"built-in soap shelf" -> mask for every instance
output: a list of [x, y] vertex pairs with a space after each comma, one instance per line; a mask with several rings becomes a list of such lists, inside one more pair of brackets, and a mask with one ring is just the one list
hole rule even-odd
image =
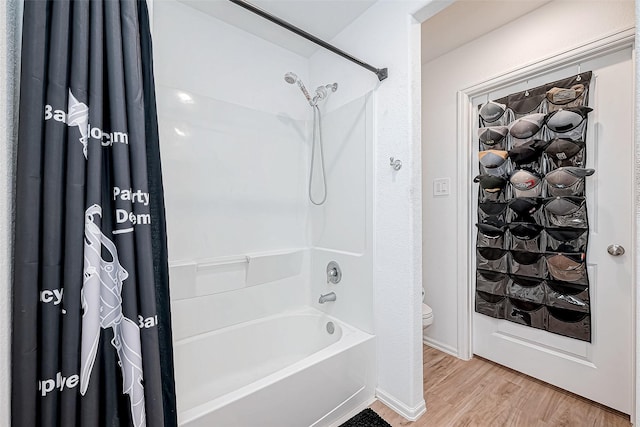
[[243, 255], [194, 260], [170, 262], [171, 299], [175, 300], [190, 298], [235, 290], [292, 277], [300, 274], [303, 260], [304, 249], [292, 249], [288, 250], [253, 253]]
[[248, 264], [250, 259], [248, 255], [243, 256], [227, 257], [222, 257], [206, 260], [195, 262], [197, 271], [203, 271], [215, 269], [228, 266], [244, 264]]

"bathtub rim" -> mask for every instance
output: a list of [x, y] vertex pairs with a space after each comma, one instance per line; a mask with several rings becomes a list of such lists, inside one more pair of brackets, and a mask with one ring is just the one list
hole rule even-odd
[[262, 317], [230, 325], [198, 334], [178, 339], [173, 342], [174, 348], [182, 344], [185, 344], [246, 327], [252, 325], [275, 319], [299, 315], [308, 316], [323, 317], [327, 318], [327, 321], [332, 321], [342, 328], [343, 336], [346, 331], [353, 332], [361, 331], [361, 330], [347, 323], [311, 306], [302, 306], [298, 307]]
[[210, 412], [214, 411], [259, 390], [262, 390], [279, 380], [292, 376], [306, 368], [329, 358], [334, 355], [375, 338], [376, 336], [363, 331], [311, 306], [302, 306], [298, 308], [236, 324], [194, 336], [184, 338], [174, 343], [174, 349], [180, 343], [187, 343], [201, 339], [273, 319], [298, 315], [310, 315], [336, 323], [342, 330], [342, 335], [339, 340], [318, 351], [283, 368], [222, 396], [177, 413], [179, 426], [195, 420]]

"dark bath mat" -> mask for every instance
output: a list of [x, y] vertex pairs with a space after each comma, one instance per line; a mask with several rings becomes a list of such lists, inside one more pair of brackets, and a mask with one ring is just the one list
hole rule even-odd
[[356, 415], [338, 427], [390, 427], [392, 426], [385, 421], [376, 413], [371, 409], [367, 408]]

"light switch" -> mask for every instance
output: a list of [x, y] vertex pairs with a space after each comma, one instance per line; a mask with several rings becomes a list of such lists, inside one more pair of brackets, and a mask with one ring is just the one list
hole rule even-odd
[[434, 179], [433, 184], [433, 196], [448, 196], [450, 193], [450, 177], [440, 178]]

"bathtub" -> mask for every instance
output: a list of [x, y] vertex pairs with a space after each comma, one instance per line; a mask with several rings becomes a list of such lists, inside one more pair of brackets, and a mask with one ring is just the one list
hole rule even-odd
[[259, 319], [177, 341], [174, 345], [177, 403], [179, 425], [187, 427], [303, 427], [308, 426], [321, 427], [334, 425], [373, 401], [375, 381], [374, 337], [310, 307], [305, 307], [295, 311]]

